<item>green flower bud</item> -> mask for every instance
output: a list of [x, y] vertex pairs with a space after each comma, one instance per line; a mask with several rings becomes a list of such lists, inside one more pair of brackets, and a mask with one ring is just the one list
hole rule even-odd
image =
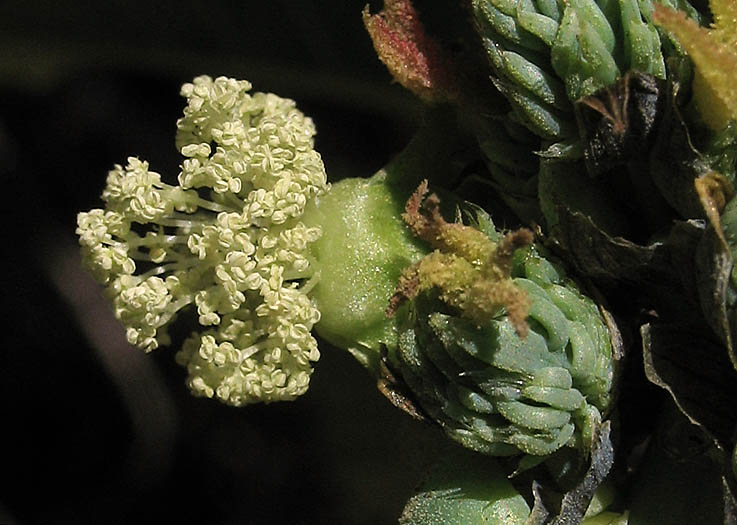
[[625, 72], [632, 69], [663, 79], [666, 74], [660, 36], [652, 22], [653, 4], [649, 1], [622, 0], [616, 3], [591, 0], [578, 0], [562, 3], [540, 1], [474, 0], [472, 6], [474, 21], [494, 74], [493, 82], [509, 101], [512, 108], [511, 118], [523, 124], [541, 138], [559, 141], [576, 135], [571, 103], [612, 84]]
[[[471, 9], [476, 32], [485, 50], [494, 89], [506, 98], [508, 106], [500, 111], [498, 101], [474, 102], [485, 110], [476, 112], [472, 127], [483, 152], [490, 183], [525, 224], [537, 223], [574, 258], [583, 257], [565, 241], [576, 232], [561, 224], [557, 216], [582, 214], [592, 219], [593, 234], [623, 237], [638, 243], [671, 224], [674, 206], [683, 217], [692, 218], [693, 189], [672, 183], [671, 173], [684, 149], [674, 147], [668, 132], [680, 123], [663, 120], [679, 118], [673, 86], [683, 86], [686, 94], [690, 80], [682, 49], [653, 23], [654, 7], [652, 0], [573, 0], [562, 2], [535, 0], [472, 0]], [[504, 131], [511, 125], [525, 128], [533, 137], [515, 141], [517, 147], [509, 149]], [[700, 16], [685, 0], [667, 0], [667, 4], [685, 11], [684, 17], [697, 20]], [[519, 168], [503, 165], [508, 149], [514, 158], [524, 159]], [[610, 216], [625, 228], [612, 228], [596, 219], [601, 215]], [[570, 198], [560, 199], [560, 186], [574, 190]], [[532, 175], [527, 168], [528, 163], [535, 166]], [[621, 201], [611, 195], [627, 195]], [[489, 132], [495, 126], [502, 130]]]
[[404, 509], [399, 519], [400, 525], [493, 524], [523, 525], [530, 516], [530, 507], [522, 496], [514, 487], [494, 458], [483, 457], [458, 447], [448, 448], [440, 450], [438, 462], [430, 471]]
[[[511, 234], [503, 237], [495, 231], [488, 216], [478, 210], [476, 219], [487, 227], [487, 242], [494, 247], [485, 261], [474, 260], [453, 247], [438, 250], [421, 261], [408, 274], [419, 275], [414, 287], [400, 282], [400, 293], [412, 301], [401, 330], [395, 364], [419, 405], [448, 435], [468, 448], [491, 455], [512, 455], [523, 453], [538, 456], [548, 455], [564, 446], [574, 446], [588, 452], [595, 429], [610, 405], [616, 353], [612, 343], [616, 335], [594, 301], [582, 293], [560, 268], [543, 257], [534, 246], [516, 246], [507, 265], [503, 259]], [[458, 258], [479, 269], [470, 283], [462, 282], [449, 284], [436, 276], [444, 274], [442, 261], [457, 274]], [[487, 297], [495, 298], [497, 309], [485, 308], [472, 292], [477, 289], [487, 290]], [[479, 230], [462, 225], [444, 223], [456, 236], [478, 234]], [[431, 282], [422, 276], [431, 264]], [[521, 323], [519, 308], [524, 311]]]

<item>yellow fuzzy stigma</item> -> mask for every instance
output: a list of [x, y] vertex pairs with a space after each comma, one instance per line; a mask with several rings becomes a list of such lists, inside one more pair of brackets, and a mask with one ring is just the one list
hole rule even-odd
[[415, 264], [405, 269], [387, 310], [387, 315], [392, 315], [403, 301], [414, 298], [423, 291], [437, 288], [444, 303], [459, 309], [462, 315], [482, 325], [494, 316], [504, 311], [518, 333], [524, 337], [528, 331], [526, 320], [530, 306], [530, 301], [525, 291], [516, 285], [511, 278], [512, 258], [515, 250], [532, 244], [532, 232], [526, 229], [511, 232], [495, 243], [479, 230], [459, 223], [447, 223], [439, 212], [439, 200], [434, 193], [425, 199], [428, 184], [425, 180], [409, 200], [403, 218], [414, 235], [430, 243], [435, 250]]

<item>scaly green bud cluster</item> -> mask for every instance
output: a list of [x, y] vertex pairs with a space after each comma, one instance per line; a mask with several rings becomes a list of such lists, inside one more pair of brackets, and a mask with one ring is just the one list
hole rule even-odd
[[[538, 456], [547, 455], [567, 445], [589, 450], [594, 431], [610, 404], [615, 360], [610, 331], [597, 305], [578, 290], [561, 269], [541, 256], [534, 247], [514, 246], [507, 277], [494, 279], [505, 290], [516, 289], [515, 299], [506, 304], [502, 301], [497, 312], [482, 316], [468, 315], [468, 310], [477, 308], [476, 303], [447, 300], [447, 283], [436, 279], [411, 296], [405, 292], [407, 285], [400, 285], [400, 292], [412, 299], [410, 311], [399, 339], [399, 347], [394, 364], [422, 410], [443, 427], [447, 434], [467, 447], [490, 455], [512, 455], [522, 453]], [[465, 254], [451, 247], [444, 261], [439, 260], [437, 251], [424, 259], [433, 261], [434, 274], [442, 274], [444, 262], [451, 270]], [[490, 243], [501, 244], [507, 238], [495, 231], [487, 215], [478, 210], [477, 224], [482, 224]], [[526, 327], [522, 330], [510, 306], [517, 306], [520, 295], [526, 298]], [[453, 230], [471, 227], [455, 224]], [[481, 280], [475, 279], [468, 292]]]
[[[635, 105], [628, 97], [602, 91], [623, 82], [629, 89], [629, 82], [622, 79], [635, 70], [637, 78], [662, 79], [666, 77], [665, 56], [674, 46], [658, 32], [652, 21], [654, 7], [652, 1], [620, 0], [578, 0], [567, 2], [540, 0], [511, 1], [501, 0], [474, 0], [471, 4], [474, 24], [491, 68], [491, 83], [506, 99], [510, 107], [495, 115], [497, 105], [488, 105], [488, 110], [472, 113], [473, 126], [490, 175], [489, 179], [507, 205], [526, 223], [551, 221], [538, 202], [541, 163], [580, 159], [585, 156], [590, 166], [591, 123], [579, 115], [582, 100], [603, 92], [604, 103], [593, 99], [594, 114], [616, 129], [615, 141], [629, 135], [628, 121], [632, 119], [634, 132], [646, 135], [649, 130], [638, 130], [639, 116], [629, 117]], [[699, 15], [685, 2], [678, 2], [693, 18]], [[596, 151], [608, 152], [607, 145], [596, 144]]]
[[315, 128], [311, 120], [296, 109], [294, 101], [263, 93], [248, 94], [251, 86], [247, 81], [202, 76], [183, 86], [181, 93], [187, 100], [184, 116], [177, 123], [177, 146], [184, 158], [176, 186], [168, 184], [143, 161], [130, 157], [125, 167], [118, 165], [110, 172], [102, 196], [106, 207], [79, 214], [77, 230], [85, 262], [112, 299], [115, 315], [125, 325], [128, 341], [148, 352], [170, 342], [166, 329], [180, 310], [194, 305], [202, 328], [186, 340], [176, 360], [190, 372], [187, 382], [195, 395], [213, 397], [236, 406], [252, 402], [291, 399], [306, 391], [314, 362], [320, 357], [311, 329], [321, 316], [300, 285], [313, 274], [308, 247], [322, 234], [318, 226], [308, 227], [300, 220], [308, 201], [328, 190], [323, 162], [313, 146]]
[[546, 0], [528, 0], [521, 2], [501, 0], [473, 0], [472, 5], [475, 22], [494, 74], [493, 82], [511, 104], [513, 111], [510, 117], [519, 122], [545, 140], [560, 141], [577, 135], [571, 103], [612, 84], [627, 71], [634, 70], [661, 78], [666, 75], [661, 38], [652, 22], [653, 6], [652, 1], [621, 0], [617, 1], [577, 0], [564, 3]]

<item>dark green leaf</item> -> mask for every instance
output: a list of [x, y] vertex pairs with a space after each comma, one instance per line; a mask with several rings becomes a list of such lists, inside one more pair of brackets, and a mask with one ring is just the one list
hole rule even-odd
[[693, 184], [695, 179], [706, 174], [710, 171], [708, 164], [693, 146], [689, 130], [674, 101], [677, 96], [673, 91], [677, 87], [671, 87], [661, 124], [658, 129], [656, 142], [650, 151], [649, 171], [653, 181], [666, 201], [684, 218], [696, 218], [704, 216], [700, 203]]
[[629, 219], [617, 202], [612, 182], [594, 179], [587, 174], [583, 162], [566, 162], [543, 160], [540, 165], [539, 184], [538, 190], [541, 208], [545, 217], [550, 234], [559, 237], [561, 243], [564, 247], [569, 236], [564, 226], [559, 224], [566, 219], [565, 215], [580, 213], [608, 235], [631, 237], [633, 229]]
[[[696, 266], [696, 259], [694, 255], [706, 228], [705, 222], [701, 220], [690, 220], [688, 221], [679, 221], [674, 224], [668, 237], [667, 242], [670, 252], [670, 260], [674, 269], [680, 279], [684, 293], [679, 301], [688, 301], [689, 305], [686, 309], [691, 310], [693, 306], [698, 307], [699, 303], [698, 281], [700, 277], [699, 271]], [[682, 304], [678, 306], [683, 308]]]
[[737, 374], [731, 366], [724, 347], [699, 330], [679, 325], [654, 325], [646, 324], [641, 329], [643, 344], [645, 372], [649, 380], [669, 392], [682, 412], [695, 424], [705, 429], [717, 446], [722, 447], [731, 442], [733, 432], [737, 426], [737, 413], [734, 402], [737, 397]]
[[709, 227], [701, 239], [696, 252], [696, 284], [702, 309], [707, 321], [725, 346], [733, 366], [737, 367], [737, 355], [735, 351], [733, 337], [730, 325], [730, 315], [728, 311], [727, 299], [730, 287], [729, 283], [733, 265], [732, 257], [723, 239], [713, 227]]
[[575, 487], [564, 495], [559, 514], [548, 523], [552, 525], [564, 525], [581, 522], [596, 490], [608, 474], [614, 461], [614, 451], [610, 436], [610, 422], [606, 421], [599, 427], [592, 450], [590, 466], [583, 478]]
[[667, 524], [671, 525], [718, 524], [723, 522], [723, 506], [719, 465], [713, 459], [713, 447], [708, 437], [698, 426], [694, 425], [668, 401], [659, 412], [658, 432], [653, 436], [631, 492], [629, 525], [640, 525]]
[[662, 242], [655, 242], [648, 245], [640, 245], [621, 236], [613, 236], [602, 229], [591, 217], [580, 211], [574, 211], [564, 206], [559, 206], [557, 216], [558, 222], [551, 230], [551, 237], [570, 255], [568, 262], [573, 265], [579, 274], [599, 279], [618, 280], [632, 283], [643, 282], [657, 282], [670, 277], [662, 270], [668, 268], [665, 258], [666, 250]]
[[641, 328], [643, 344], [645, 373], [650, 381], [668, 391], [680, 411], [707, 436], [714, 448], [721, 468], [727, 501], [731, 506], [734, 499], [734, 482], [731, 465], [734, 432], [737, 427], [737, 413], [734, 409], [734, 401], [737, 397], [737, 375], [730, 362], [724, 347], [699, 330], [677, 325], [660, 325], [652, 326], [648, 324]]

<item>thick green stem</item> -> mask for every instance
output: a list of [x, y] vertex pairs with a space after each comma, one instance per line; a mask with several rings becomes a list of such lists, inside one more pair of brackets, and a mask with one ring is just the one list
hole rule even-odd
[[404, 151], [370, 179], [355, 178], [341, 180], [333, 185], [330, 192], [314, 200], [304, 212], [303, 221], [309, 226], [320, 226], [323, 236], [311, 246], [317, 283], [310, 293], [321, 313], [321, 320], [315, 327], [318, 334], [333, 344], [349, 350], [367, 367], [375, 369], [383, 346], [393, 349], [396, 345], [397, 333], [396, 321], [386, 317], [385, 312], [390, 298], [394, 292], [402, 270], [420, 259], [428, 250], [424, 243], [413, 238], [401, 218], [406, 201], [422, 180], [427, 179], [440, 183], [453, 177], [452, 161], [459, 148], [459, 140], [447, 138], [456, 136], [453, 120], [446, 110], [438, 110], [428, 115], [424, 125]]

